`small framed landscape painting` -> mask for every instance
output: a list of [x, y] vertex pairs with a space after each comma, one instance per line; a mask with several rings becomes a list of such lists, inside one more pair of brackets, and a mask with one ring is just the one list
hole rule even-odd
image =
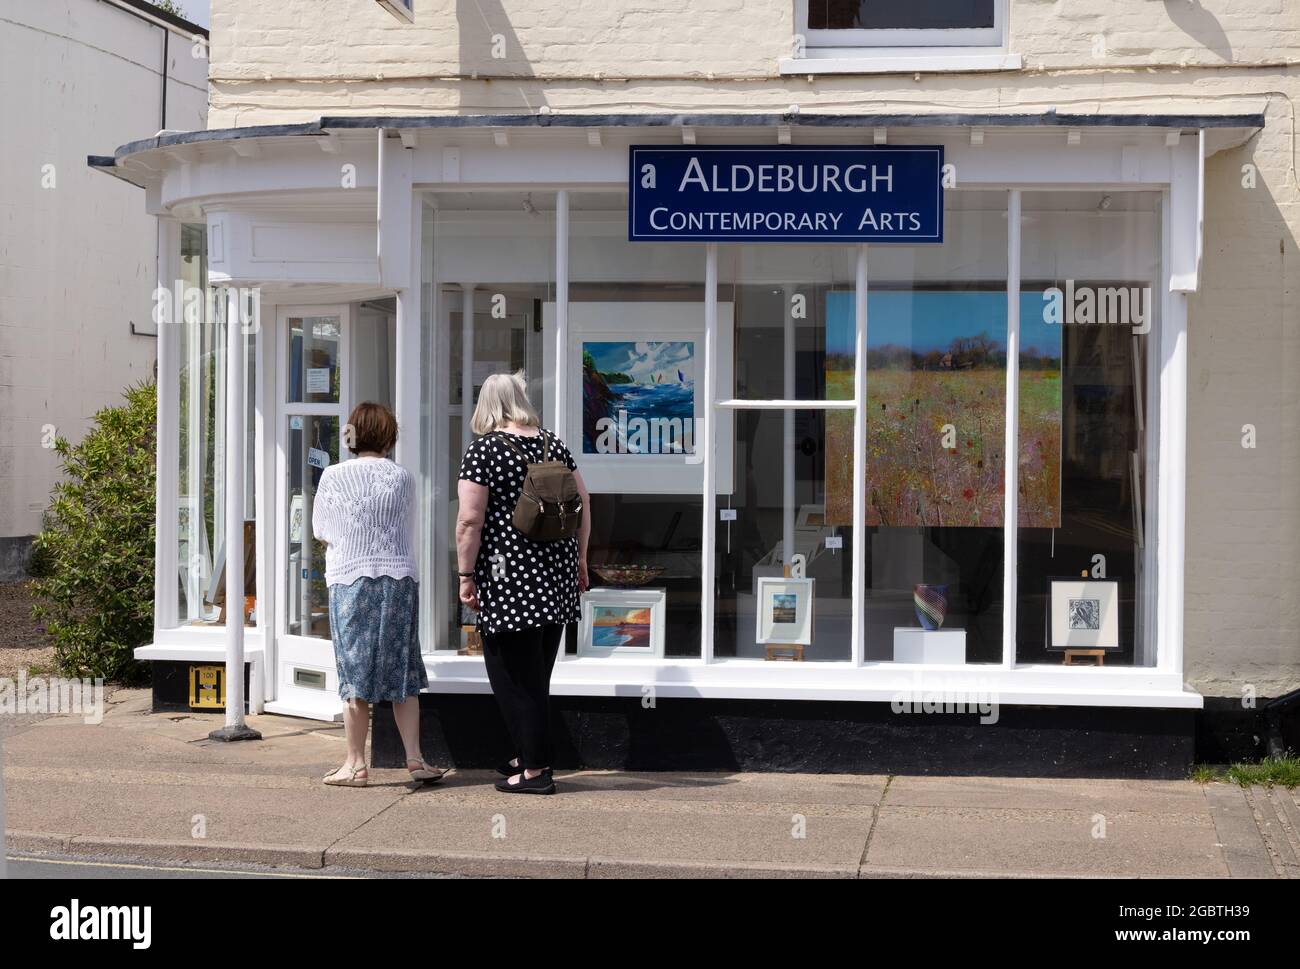
[[647, 658], [662, 658], [664, 654], [664, 633], [666, 590], [662, 588], [643, 588], [627, 589], [600, 587], [589, 590], [582, 595], [578, 657], [637, 656]]
[[1119, 649], [1118, 625], [1119, 621], [1118, 582], [1109, 580], [1070, 579], [1050, 581], [1051, 599], [1048, 649]]
[[757, 598], [758, 602], [756, 640], [760, 644], [812, 644], [814, 579], [795, 579], [780, 577], [760, 577], [757, 581]]

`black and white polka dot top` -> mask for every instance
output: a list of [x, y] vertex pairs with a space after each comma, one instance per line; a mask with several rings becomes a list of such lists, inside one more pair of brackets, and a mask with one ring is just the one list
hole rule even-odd
[[479, 630], [488, 635], [540, 626], [576, 622], [579, 618], [579, 596], [577, 580], [578, 549], [576, 537], [541, 544], [524, 537], [512, 524], [513, 511], [521, 493], [526, 472], [525, 460], [503, 439], [505, 435], [534, 462], [543, 460], [543, 434], [549, 442], [550, 459], [564, 462], [571, 470], [577, 467], [569, 449], [553, 432], [543, 428], [538, 436], [525, 436], [497, 430], [472, 442], [462, 460], [458, 478], [488, 487], [489, 493], [474, 576], [480, 601]]

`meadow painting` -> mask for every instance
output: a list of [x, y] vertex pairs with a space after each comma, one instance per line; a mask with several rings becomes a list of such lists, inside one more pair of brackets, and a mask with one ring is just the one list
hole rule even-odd
[[[1003, 520], [1005, 412], [1006, 296], [1000, 291], [879, 291], [868, 295], [866, 525], [1001, 527]], [[1061, 328], [1043, 322], [1041, 292], [1021, 296], [1019, 523], [1027, 528], [1060, 526], [1061, 408]], [[852, 412], [829, 411], [826, 423], [826, 519], [829, 524], [852, 523], [852, 465], [838, 456], [853, 453]], [[853, 397], [853, 293], [831, 292], [827, 304], [826, 394], [830, 400]], [[956, 429], [945, 441], [945, 425]]]

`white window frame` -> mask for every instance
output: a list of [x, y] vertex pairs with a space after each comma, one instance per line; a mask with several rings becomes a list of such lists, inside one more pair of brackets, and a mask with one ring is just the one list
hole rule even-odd
[[796, 0], [797, 28], [803, 33], [810, 48], [881, 48], [928, 47], [1000, 47], [1006, 41], [1007, 0], [994, 0], [994, 26], [989, 28], [839, 29], [808, 29], [808, 0]]
[[779, 60], [779, 71], [783, 74], [943, 71], [1014, 70], [1022, 67], [1022, 59], [1007, 50], [1009, 6], [1007, 0], [995, 0], [995, 26], [991, 28], [917, 29], [808, 29], [808, 0], [795, 0], [796, 55]]
[[414, 0], [375, 0], [396, 18], [406, 23], [414, 23]]

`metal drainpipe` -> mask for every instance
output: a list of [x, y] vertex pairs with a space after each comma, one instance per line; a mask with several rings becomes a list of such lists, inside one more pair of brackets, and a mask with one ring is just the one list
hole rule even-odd
[[168, 67], [170, 30], [163, 28], [163, 38], [164, 42], [161, 75], [161, 117], [160, 130], [166, 129]]
[[1287, 754], [1283, 741], [1281, 720], [1283, 713], [1300, 702], [1300, 688], [1275, 699], [1265, 704], [1262, 710], [1266, 726], [1266, 754], [1271, 759], [1280, 759]]

